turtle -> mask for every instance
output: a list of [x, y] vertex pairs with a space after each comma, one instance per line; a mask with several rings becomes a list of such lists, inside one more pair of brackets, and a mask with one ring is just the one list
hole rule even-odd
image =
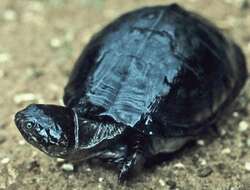
[[46, 104], [31, 104], [15, 114], [15, 123], [22, 136], [32, 145], [50, 156], [63, 158], [67, 160], [75, 161], [97, 159], [105, 163], [113, 165], [118, 171], [118, 179], [121, 183], [141, 171], [147, 162], [161, 154], [166, 155], [174, 154], [190, 141], [197, 138], [202, 130], [213, 126], [224, 114], [239, 94], [247, 79], [247, 71], [245, 57], [240, 47], [214, 24], [199, 14], [188, 10], [177, 4], [145, 7], [125, 13], [106, 26], [92, 37], [77, 60], [64, 90], [64, 95], [63, 99], [65, 106]]

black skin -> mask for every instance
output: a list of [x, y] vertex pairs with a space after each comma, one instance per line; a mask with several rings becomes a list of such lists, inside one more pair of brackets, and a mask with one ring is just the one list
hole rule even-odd
[[[91, 158], [97, 158], [107, 163], [115, 166], [119, 171], [119, 176], [118, 178], [119, 182], [124, 182], [125, 180], [139, 172], [142, 168], [147, 158], [151, 156], [147, 148], [147, 141], [149, 138], [144, 134], [131, 128], [127, 129], [123, 134], [107, 142], [102, 142], [93, 148], [85, 148], [81, 149], [81, 141], [79, 147], [75, 147], [76, 142], [74, 133], [75, 127], [74, 116], [74, 112], [69, 108], [61, 106], [49, 105], [33, 104], [15, 114], [15, 122], [17, 127], [24, 138], [31, 144], [42, 151], [51, 156], [63, 158], [69, 160], [85, 160]], [[88, 139], [88, 135], [85, 130], [84, 134], [79, 134], [80, 136], [83, 135]], [[88, 132], [90, 124], [85, 128]]]

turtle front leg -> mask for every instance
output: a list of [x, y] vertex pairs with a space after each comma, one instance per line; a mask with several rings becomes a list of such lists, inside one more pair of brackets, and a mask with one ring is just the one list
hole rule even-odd
[[147, 157], [149, 157], [149, 154], [147, 150], [147, 137], [143, 134], [142, 133], [133, 131], [134, 134], [130, 135], [130, 136], [128, 139], [128, 151], [127, 156], [121, 168], [120, 167], [120, 171], [118, 179], [120, 183], [122, 183], [130, 177], [134, 175], [140, 171], [143, 167], [145, 163]]
[[117, 144], [110, 147], [109, 148], [99, 152], [97, 156], [96, 157], [101, 161], [108, 164], [109, 165], [116, 167], [119, 171], [123, 165], [123, 164], [125, 161], [128, 149], [127, 151], [127, 145], [123, 144]]

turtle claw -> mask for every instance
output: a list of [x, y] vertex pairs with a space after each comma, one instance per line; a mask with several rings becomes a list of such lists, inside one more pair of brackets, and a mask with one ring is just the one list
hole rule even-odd
[[121, 168], [120, 171], [118, 178], [118, 182], [122, 184], [123, 183], [133, 174], [131, 174], [132, 172], [131, 173], [132, 167], [132, 163], [131, 163], [132, 161], [130, 160], [126, 162], [125, 162]]
[[120, 172], [118, 178], [118, 182], [119, 184], [123, 184], [129, 177], [129, 174], [128, 169], [126, 169], [123, 167]]
[[137, 174], [142, 168], [145, 162], [145, 160], [142, 154], [140, 153], [135, 152], [132, 156], [128, 157], [127, 159], [122, 166], [120, 170], [120, 172], [118, 178], [119, 183], [123, 183], [128, 179]]

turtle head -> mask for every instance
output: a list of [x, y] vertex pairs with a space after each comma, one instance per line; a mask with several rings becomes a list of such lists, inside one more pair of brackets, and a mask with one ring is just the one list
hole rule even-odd
[[25, 139], [31, 144], [42, 151], [51, 156], [62, 157], [62, 158], [67, 157], [67, 155], [74, 147], [75, 142], [74, 127], [74, 113], [71, 109], [62, 106], [48, 105], [35, 104], [31, 104], [23, 110], [16, 113], [15, 118], [15, 123], [20, 132]]

